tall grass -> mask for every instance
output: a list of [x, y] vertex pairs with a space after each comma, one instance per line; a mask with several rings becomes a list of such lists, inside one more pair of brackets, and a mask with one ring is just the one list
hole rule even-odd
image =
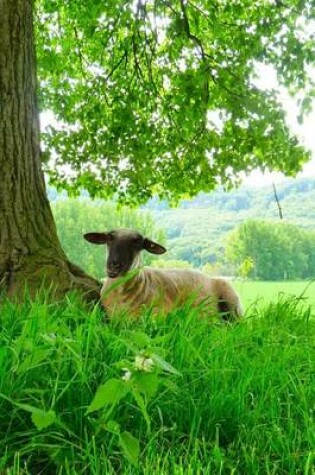
[[[173, 312], [165, 319], [156, 319], [145, 313], [139, 322], [118, 319], [107, 324], [100, 309], [88, 310], [73, 297], [60, 304], [52, 304], [42, 298], [33, 303], [27, 300], [18, 305], [8, 302], [1, 307], [0, 392], [0, 473], [9, 474], [157, 474], [314, 474], [315, 448], [314, 406], [315, 402], [315, 322], [308, 307], [293, 299], [280, 301], [261, 310], [253, 310], [242, 323], [230, 325], [206, 321], [198, 318], [198, 310], [187, 307]], [[150, 363], [146, 371], [134, 363], [138, 355]]]

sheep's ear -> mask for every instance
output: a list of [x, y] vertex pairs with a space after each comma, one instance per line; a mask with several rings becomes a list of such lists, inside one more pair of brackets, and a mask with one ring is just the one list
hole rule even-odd
[[85, 239], [89, 242], [95, 244], [104, 244], [108, 243], [111, 239], [111, 237], [109, 233], [94, 232], [92, 233], [87, 233], [83, 235], [84, 239]]
[[147, 238], [145, 238], [144, 241], [143, 245], [143, 249], [153, 254], [163, 254], [167, 251], [166, 248], [165, 248], [157, 243], [154, 242]]

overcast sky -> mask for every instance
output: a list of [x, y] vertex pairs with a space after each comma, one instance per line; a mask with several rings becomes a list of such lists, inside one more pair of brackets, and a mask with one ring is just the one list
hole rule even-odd
[[[299, 139], [300, 143], [304, 145], [312, 153], [312, 157], [311, 161], [304, 165], [303, 170], [298, 176], [308, 176], [315, 177], [315, 100], [313, 101], [312, 112], [304, 118], [303, 124], [299, 124], [297, 120], [298, 113], [298, 108], [296, 100], [289, 96], [289, 95], [285, 90], [280, 88], [279, 96], [287, 115], [287, 122], [292, 131], [296, 134]], [[277, 79], [276, 74], [272, 67], [261, 66], [260, 71], [260, 77], [254, 81], [257, 86], [262, 89], [266, 89], [277, 88]], [[280, 182], [286, 179], [281, 173], [271, 173], [263, 175], [258, 171], [252, 173], [249, 177], [244, 180], [247, 184], [260, 185], [272, 183], [273, 181]], [[315, 69], [312, 73], [312, 77], [315, 82]]]

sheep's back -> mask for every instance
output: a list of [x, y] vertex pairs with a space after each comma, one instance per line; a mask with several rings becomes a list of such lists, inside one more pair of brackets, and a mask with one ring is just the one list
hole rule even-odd
[[[227, 311], [231, 311], [238, 315], [238, 309], [240, 305], [238, 296], [230, 284], [223, 279], [217, 278], [211, 278], [197, 270], [187, 269], [161, 269], [149, 267], [144, 267], [139, 274], [126, 285], [119, 286], [104, 296], [103, 303], [109, 314], [113, 314], [117, 309], [127, 310], [130, 315], [139, 315], [144, 307], [151, 307], [155, 313], [166, 313], [176, 306], [180, 306], [188, 302], [194, 305], [198, 305], [202, 304], [207, 314], [214, 314], [221, 310], [219, 303], [220, 301], [227, 302]], [[111, 283], [104, 283], [103, 291], [107, 291], [108, 287]]]
[[241, 316], [243, 312], [239, 297], [235, 290], [227, 280], [217, 277], [210, 277], [199, 271], [191, 269], [162, 269], [146, 268], [148, 272], [152, 273], [152, 280], [157, 279], [160, 286], [164, 286], [165, 292], [168, 295], [171, 306], [177, 305], [181, 305], [188, 301], [195, 305], [204, 304], [208, 312], [231, 312], [237, 316]]
[[216, 280], [209, 277], [198, 271], [190, 269], [164, 269], [146, 268], [146, 273], [151, 274], [152, 288], [154, 284], [162, 288], [172, 303], [177, 304], [182, 304], [191, 299], [194, 303], [198, 304], [206, 299], [215, 299], [217, 295], [217, 287]]

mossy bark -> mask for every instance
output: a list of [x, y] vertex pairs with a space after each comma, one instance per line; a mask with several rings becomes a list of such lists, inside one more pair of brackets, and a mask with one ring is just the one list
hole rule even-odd
[[0, 0], [0, 290], [10, 295], [21, 295], [26, 285], [33, 296], [43, 284], [52, 288], [59, 297], [71, 289], [82, 291], [87, 298], [98, 299], [100, 284], [96, 280], [88, 276], [80, 269], [69, 262], [61, 247], [46, 192], [40, 154], [39, 117], [37, 101], [36, 66], [33, 26], [33, 0]]

